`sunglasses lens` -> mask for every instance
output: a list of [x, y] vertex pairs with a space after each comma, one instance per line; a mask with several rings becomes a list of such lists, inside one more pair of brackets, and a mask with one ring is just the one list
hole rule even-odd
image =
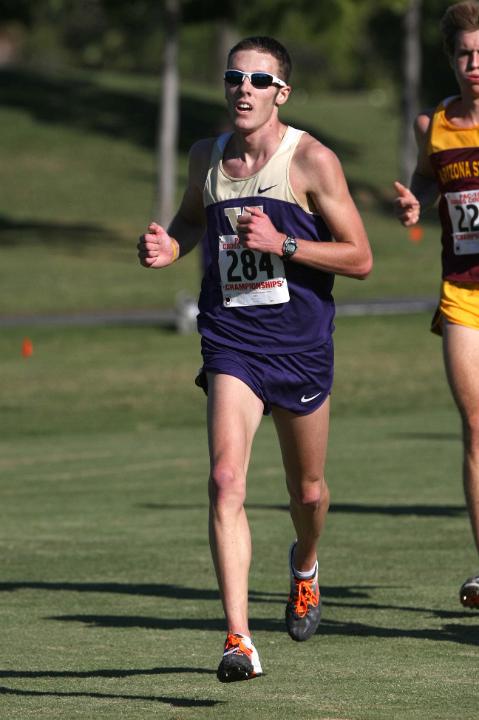
[[271, 75], [267, 73], [254, 72], [251, 76], [251, 82], [254, 87], [259, 88], [267, 88], [273, 84], [273, 79]]
[[224, 79], [228, 84], [233, 86], [242, 84], [243, 76], [241, 72], [233, 70], [228, 70], [225, 72]]
[[274, 82], [272, 74], [260, 72], [254, 72], [249, 75], [237, 70], [227, 70], [225, 73], [224, 78], [227, 83], [232, 86], [238, 86], [242, 84], [244, 77], [250, 77], [250, 81], [253, 86], [257, 88], [263, 89], [271, 86]]

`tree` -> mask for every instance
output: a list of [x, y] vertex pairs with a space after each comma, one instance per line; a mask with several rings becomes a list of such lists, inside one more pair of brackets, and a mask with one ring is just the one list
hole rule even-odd
[[172, 218], [175, 201], [178, 135], [179, 101], [178, 54], [180, 17], [180, 0], [165, 0], [165, 37], [161, 95], [157, 139], [157, 187], [155, 209], [155, 218], [163, 225], [167, 225]]
[[400, 175], [402, 182], [409, 184], [411, 176], [415, 166], [417, 153], [416, 144], [413, 128], [414, 121], [419, 111], [419, 103], [421, 68], [421, 45], [420, 36], [421, 14], [421, 0], [410, 0], [404, 16], [403, 23], [404, 32], [402, 86], [402, 103], [400, 141]]

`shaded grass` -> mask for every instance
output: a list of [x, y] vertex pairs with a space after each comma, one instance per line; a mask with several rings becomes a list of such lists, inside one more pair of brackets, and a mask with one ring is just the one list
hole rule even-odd
[[[0, 144], [4, 160], [0, 173], [2, 200], [0, 204], [0, 303], [3, 315], [13, 313], [70, 312], [74, 310], [170, 307], [178, 290], [198, 293], [201, 261], [196, 253], [165, 272], [146, 272], [136, 261], [136, 241], [153, 216], [155, 185], [155, 129], [158, 91], [152, 78], [137, 78], [65, 71], [60, 77], [20, 72], [3, 73], [2, 106], [0, 113]], [[439, 240], [434, 214], [426, 217], [424, 238], [420, 244], [411, 243], [405, 230], [399, 226], [392, 213], [392, 182], [397, 176], [397, 109], [392, 97], [383, 95], [380, 104], [370, 93], [311, 96], [293, 95], [284, 119], [309, 130], [337, 151], [365, 220], [376, 257], [375, 271], [365, 283], [337, 278], [336, 298], [343, 299], [436, 295], [439, 278]], [[186, 149], [196, 137], [217, 133], [216, 117], [223, 118], [221, 92], [184, 86], [178, 174], [178, 199], [185, 184]]]

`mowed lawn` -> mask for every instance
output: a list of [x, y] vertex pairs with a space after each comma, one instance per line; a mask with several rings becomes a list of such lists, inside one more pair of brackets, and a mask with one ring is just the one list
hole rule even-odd
[[[382, 720], [388, 718], [442, 720], [474, 714], [477, 706], [478, 615], [463, 611], [457, 599], [460, 582], [477, 567], [460, 486], [461, 447], [458, 420], [443, 379], [439, 341], [428, 332], [428, 316], [338, 318], [336, 337], [337, 369], [327, 474], [332, 493], [332, 504], [320, 556], [324, 611], [319, 633], [306, 644], [293, 643], [284, 631], [284, 606], [288, 589], [287, 552], [292, 535], [281, 465], [271, 421], [264, 420], [256, 441], [249, 479], [248, 509], [254, 545], [250, 592], [251, 625], [266, 675], [253, 682], [223, 686], [215, 678], [225, 630], [207, 543], [207, 458], [203, 395], [192, 382], [198, 363], [198, 339], [155, 327], [5, 329], [0, 339], [2, 366], [0, 465], [1, 472], [0, 689], [3, 715], [11, 720], [70, 718], [222, 718], [239, 714], [260, 719], [301, 717], [311, 720]], [[26, 330], [34, 347], [30, 358], [20, 354]]]

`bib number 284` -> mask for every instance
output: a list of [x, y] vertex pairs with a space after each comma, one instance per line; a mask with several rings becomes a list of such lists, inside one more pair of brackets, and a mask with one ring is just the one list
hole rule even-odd
[[227, 249], [226, 254], [231, 263], [227, 270], [227, 278], [229, 282], [240, 282], [244, 279], [249, 280], [256, 280], [258, 276], [258, 271], [265, 274], [268, 279], [274, 278], [274, 267], [269, 253], [262, 253], [260, 254], [244, 248], [241, 252]]
[[219, 239], [219, 253], [218, 257], [223, 299], [223, 303], [226, 307], [264, 305], [284, 303], [289, 301], [289, 293], [283, 260], [278, 256], [268, 253], [264, 253], [244, 248], [240, 243], [237, 235], [222, 235]]

